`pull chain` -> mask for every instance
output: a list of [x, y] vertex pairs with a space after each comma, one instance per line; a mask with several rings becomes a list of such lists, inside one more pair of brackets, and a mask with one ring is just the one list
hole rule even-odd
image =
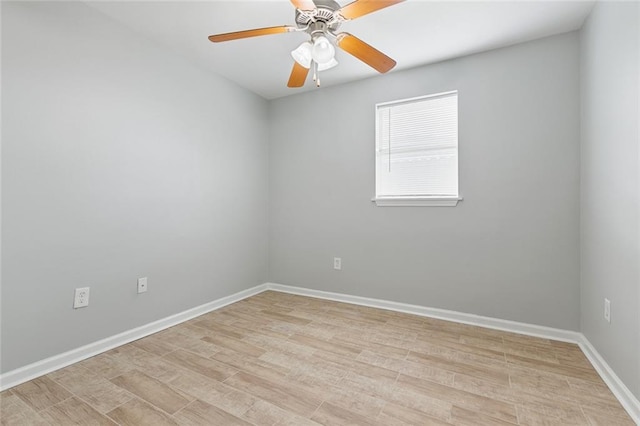
[[312, 62], [313, 68], [313, 80], [316, 84], [317, 87], [320, 87], [320, 79], [318, 69], [318, 64], [314, 61]]

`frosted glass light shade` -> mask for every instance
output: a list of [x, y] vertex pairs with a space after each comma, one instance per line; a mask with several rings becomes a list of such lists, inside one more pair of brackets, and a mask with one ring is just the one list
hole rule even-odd
[[323, 36], [318, 36], [315, 40], [311, 50], [311, 55], [313, 60], [320, 65], [328, 63], [334, 58], [335, 52], [335, 48], [327, 38]]
[[304, 42], [294, 50], [291, 53], [291, 55], [296, 62], [305, 68], [309, 69], [311, 65], [312, 57], [312, 43], [308, 42]]
[[338, 61], [334, 58], [333, 58], [328, 62], [323, 64], [319, 64], [318, 67], [318, 71], [324, 71], [332, 68], [338, 65]]

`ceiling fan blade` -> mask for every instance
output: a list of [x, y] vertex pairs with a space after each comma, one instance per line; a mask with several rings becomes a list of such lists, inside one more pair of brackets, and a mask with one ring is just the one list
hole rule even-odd
[[385, 73], [390, 70], [396, 65], [396, 61], [349, 33], [339, 33], [336, 42], [339, 47], [367, 64], [381, 73]]
[[316, 6], [312, 0], [290, 0], [291, 2], [297, 9], [307, 11], [316, 9]]
[[356, 0], [342, 8], [338, 11], [343, 18], [351, 20], [401, 2], [405, 0]]
[[299, 87], [303, 86], [308, 75], [309, 69], [304, 67], [297, 62], [294, 61], [293, 69], [292, 70], [287, 86], [292, 88]]
[[226, 33], [214, 35], [209, 36], [208, 39], [212, 42], [221, 42], [264, 35], [267, 35], [283, 33], [294, 31], [298, 28], [292, 26], [288, 26], [279, 26], [262, 28], [249, 30]]

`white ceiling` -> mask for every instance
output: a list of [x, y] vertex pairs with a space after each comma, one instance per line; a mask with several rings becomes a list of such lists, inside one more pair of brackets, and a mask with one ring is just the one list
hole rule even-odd
[[[294, 8], [288, 0], [230, 1], [120, 1], [86, 2], [91, 6], [140, 33], [267, 99], [272, 99], [310, 90], [317, 90], [309, 78], [304, 88], [292, 89], [286, 86], [292, 66], [290, 51], [309, 37], [304, 33], [288, 33], [237, 40], [214, 44], [207, 40], [207, 35], [277, 25], [294, 25]], [[594, 1], [442, 1], [408, 0], [398, 4], [343, 24], [340, 30], [351, 33], [396, 60], [398, 64], [391, 72], [579, 29], [593, 6]], [[321, 74], [323, 87], [375, 76], [377, 72], [339, 48], [336, 57], [340, 65]], [[337, 0], [343, 6], [351, 1]]]

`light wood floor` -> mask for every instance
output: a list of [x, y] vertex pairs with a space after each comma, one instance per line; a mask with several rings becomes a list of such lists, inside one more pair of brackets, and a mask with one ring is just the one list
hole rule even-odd
[[274, 292], [266, 292], [0, 393], [2, 425], [218, 425], [473, 425], [630, 425], [634, 424], [576, 345], [480, 328], [411, 315]]

